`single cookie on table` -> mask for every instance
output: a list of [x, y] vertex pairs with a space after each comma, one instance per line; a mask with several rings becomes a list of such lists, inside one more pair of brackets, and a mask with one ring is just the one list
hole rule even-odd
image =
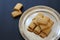
[[41, 30], [39, 26], [36, 26], [35, 30], [34, 28], [34, 33], [37, 34], [38, 34], [42, 31]]
[[47, 35], [45, 33], [41, 32], [39, 35], [40, 37], [45, 38]]
[[11, 13], [13, 17], [16, 17], [21, 15], [22, 13], [20, 10], [18, 11], [14, 11]]
[[23, 4], [19, 3], [17, 3], [14, 8], [14, 10], [20, 10], [22, 8]]

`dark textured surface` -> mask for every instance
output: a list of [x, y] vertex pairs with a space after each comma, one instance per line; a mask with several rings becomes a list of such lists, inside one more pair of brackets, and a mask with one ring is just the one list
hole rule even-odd
[[14, 8], [15, 4], [19, 2], [23, 4], [24, 5], [22, 9], [23, 12], [29, 8], [33, 6], [40, 5], [44, 5], [49, 6], [55, 9], [59, 12], [60, 12], [60, 0], [0, 0], [0, 40], [24, 40], [20, 34], [19, 33], [18, 27], [19, 17], [15, 19], [11, 17], [11, 13], [13, 10], [13, 6]]

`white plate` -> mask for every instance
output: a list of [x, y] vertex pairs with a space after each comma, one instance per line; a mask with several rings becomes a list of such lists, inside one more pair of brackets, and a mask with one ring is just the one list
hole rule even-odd
[[[55, 10], [51, 8], [46, 6], [34, 6], [34, 7], [30, 8], [23, 13], [19, 21], [19, 30], [21, 34], [25, 40], [54, 40], [57, 39], [57, 37], [60, 35], [60, 27], [59, 27], [59, 24], [60, 24], [59, 20], [60, 21], [60, 16], [59, 16], [59, 13]], [[38, 12], [43, 12], [44, 15], [48, 16], [49, 18], [54, 21], [54, 24], [52, 28], [52, 30], [48, 36], [49, 36], [43, 39], [43, 38], [41, 38], [40, 36], [37, 35], [28, 31], [27, 29], [33, 18], [38, 14]], [[59, 23], [58, 22], [59, 22]]]

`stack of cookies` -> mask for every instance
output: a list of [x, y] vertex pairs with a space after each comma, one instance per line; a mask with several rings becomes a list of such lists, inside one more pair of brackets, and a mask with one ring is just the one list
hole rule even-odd
[[20, 9], [22, 8], [23, 4], [19, 3], [17, 3], [13, 9], [15, 10], [10, 14], [12, 14], [12, 18], [13, 16], [14, 18], [21, 15], [22, 13], [22, 11]]
[[51, 29], [54, 23], [49, 17], [45, 16], [44, 16], [42, 12], [39, 12], [35, 18], [33, 19], [28, 28], [28, 31], [33, 32], [43, 38], [47, 37], [48, 35], [51, 31]]

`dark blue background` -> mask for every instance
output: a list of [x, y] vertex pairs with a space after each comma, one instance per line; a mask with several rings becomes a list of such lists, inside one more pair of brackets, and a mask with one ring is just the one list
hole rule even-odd
[[23, 4], [22, 12], [23, 10], [23, 12], [29, 8], [33, 6], [42, 5], [50, 6], [51, 7], [55, 9], [59, 12], [60, 12], [60, 0], [0, 0], [0, 40], [24, 40], [20, 34], [18, 29], [18, 25], [19, 19], [20, 17], [15, 18], [15, 19], [11, 17], [11, 13], [13, 10], [13, 6], [14, 8], [15, 4], [19, 2]]

